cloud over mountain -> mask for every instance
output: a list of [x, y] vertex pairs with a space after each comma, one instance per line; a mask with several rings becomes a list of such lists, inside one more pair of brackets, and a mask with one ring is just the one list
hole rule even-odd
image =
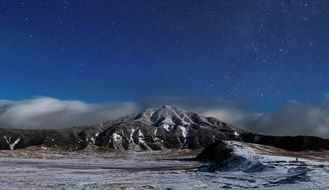
[[190, 111], [198, 113], [202, 115], [215, 117], [223, 121], [234, 124], [238, 127], [266, 134], [281, 135], [314, 135], [324, 137], [329, 137], [329, 99], [327, 98], [320, 102], [311, 104], [294, 101], [288, 102], [278, 110], [272, 113], [256, 113], [248, 110], [247, 107], [252, 106], [249, 102], [227, 100], [220, 98], [209, 99], [195, 98], [167, 97], [159, 96], [161, 97], [150, 97], [134, 102], [113, 102], [101, 104], [92, 104], [80, 101], [72, 100], [63, 100], [47, 97], [40, 97], [28, 100], [16, 101], [0, 100], [0, 127], [9, 128], [34, 128], [41, 129], [70, 127], [76, 125], [94, 124], [113, 119], [129, 114], [138, 112], [150, 107], [158, 107], [165, 104], [176, 105]]
[[289, 102], [285, 105], [278, 111], [274, 113], [268, 114], [260, 114], [252, 116], [246, 117], [239, 121], [242, 124], [252, 130], [257, 131], [264, 133], [278, 135], [297, 135], [301, 134], [306, 135], [312, 135], [324, 137], [329, 138], [329, 103], [328, 98], [322, 102], [310, 104], [298, 102]]

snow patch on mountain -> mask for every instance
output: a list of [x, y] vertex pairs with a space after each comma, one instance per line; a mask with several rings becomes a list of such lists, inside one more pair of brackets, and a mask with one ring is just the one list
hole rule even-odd
[[184, 137], [185, 140], [186, 138], [188, 133], [188, 129], [186, 127], [182, 126], [178, 127], [181, 129], [183, 137]]
[[113, 133], [112, 138], [113, 148], [116, 149], [123, 149], [122, 146], [122, 136], [118, 133], [114, 132], [116, 133]]

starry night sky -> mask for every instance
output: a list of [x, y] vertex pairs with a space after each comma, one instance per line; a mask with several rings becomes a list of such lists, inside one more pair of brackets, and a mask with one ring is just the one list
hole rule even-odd
[[260, 0], [256, 1], [232, 0], [223, 1], [217, 0], [156, 0], [152, 1], [132, 0], [84, 0], [50, 1], [43, 0], [35, 1], [2, 0], [0, 6], [0, 99], [10, 99], [14, 100], [25, 99], [37, 96], [46, 96], [64, 99], [76, 99], [89, 102], [134, 101], [149, 96], [192, 97], [205, 98], [220, 97], [233, 100], [250, 100], [258, 103], [263, 110], [275, 109], [289, 100], [312, 101], [322, 98], [328, 93], [329, 75], [329, 1], [298, 1]]

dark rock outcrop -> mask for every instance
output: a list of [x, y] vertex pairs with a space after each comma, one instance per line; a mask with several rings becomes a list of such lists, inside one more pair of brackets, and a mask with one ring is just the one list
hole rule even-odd
[[228, 147], [223, 141], [217, 141], [211, 144], [202, 151], [196, 158], [196, 160], [207, 161], [212, 161], [217, 163], [221, 163], [228, 159], [232, 156], [233, 152], [233, 148]]
[[234, 171], [253, 172], [257, 172], [265, 170], [270, 168], [259, 161], [260, 157], [248, 144], [242, 142], [234, 141], [216, 141], [203, 150], [196, 158], [196, 160], [205, 161], [209, 161], [213, 163], [207, 166], [206, 169], [208, 171]]

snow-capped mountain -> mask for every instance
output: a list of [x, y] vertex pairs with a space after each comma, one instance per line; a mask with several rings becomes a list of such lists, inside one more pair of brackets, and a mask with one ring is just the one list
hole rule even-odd
[[96, 144], [102, 146], [108, 146], [115, 149], [128, 149], [137, 148], [155, 150], [166, 148], [180, 148], [184, 147], [189, 148], [198, 148], [205, 147], [216, 140], [225, 139], [239, 139], [239, 134], [244, 131], [233, 126], [211, 117], [204, 117], [194, 113], [186, 111], [178, 107], [165, 105], [164, 107], [147, 109], [140, 113], [127, 116], [114, 121], [110, 121], [103, 124], [102, 125], [105, 130], [97, 135]]

